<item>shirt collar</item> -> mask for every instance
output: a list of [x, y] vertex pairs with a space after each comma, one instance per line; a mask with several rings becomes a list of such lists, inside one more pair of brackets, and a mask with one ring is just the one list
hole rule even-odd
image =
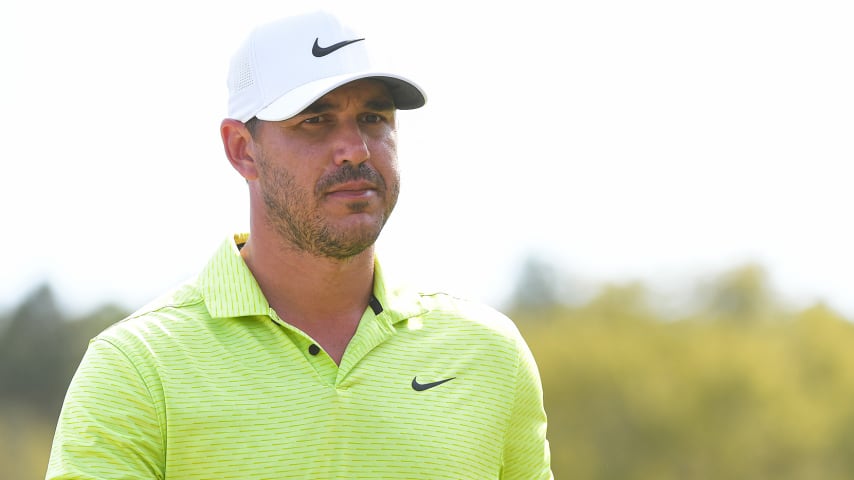
[[[239, 246], [248, 241], [249, 233], [240, 233], [228, 237], [221, 245], [199, 276], [198, 285], [209, 313], [214, 318], [253, 316], [265, 316], [271, 314], [270, 306], [253, 275], [240, 254]], [[387, 284], [378, 260], [375, 260], [373, 295], [382, 307], [382, 311], [376, 318], [385, 318], [391, 324], [422, 314], [425, 310], [422, 306], [419, 293], [404, 289], [391, 287]]]
[[[400, 287], [393, 287], [388, 283], [378, 260], [375, 257], [374, 266], [374, 282], [373, 295], [379, 302], [383, 308], [383, 314], [387, 315], [388, 320], [392, 324], [405, 320], [409, 318], [421, 315], [426, 311], [421, 302], [421, 298], [418, 292]], [[382, 319], [382, 314], [377, 317]]]
[[270, 307], [257, 282], [241, 256], [238, 246], [246, 242], [248, 235], [244, 233], [231, 236], [224, 241], [199, 276], [198, 285], [209, 313], [213, 318], [251, 316], [256, 315], [268, 315]]

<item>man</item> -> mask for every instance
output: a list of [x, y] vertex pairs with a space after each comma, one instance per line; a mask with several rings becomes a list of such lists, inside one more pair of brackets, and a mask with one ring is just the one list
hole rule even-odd
[[535, 479], [551, 477], [540, 381], [532, 355], [512, 323], [496, 311], [442, 294], [423, 294], [397, 289], [385, 281], [373, 245], [398, 200], [399, 178], [396, 154], [396, 110], [420, 108], [426, 101], [420, 88], [404, 77], [372, 69], [367, 56], [369, 41], [323, 12], [289, 18], [256, 28], [234, 57], [229, 74], [229, 116], [220, 126], [226, 157], [247, 182], [250, 195], [250, 232], [228, 239], [197, 278], [99, 334], [92, 342], [70, 386], [56, 432], [47, 478], [255, 479], [260, 478], [365, 479]]

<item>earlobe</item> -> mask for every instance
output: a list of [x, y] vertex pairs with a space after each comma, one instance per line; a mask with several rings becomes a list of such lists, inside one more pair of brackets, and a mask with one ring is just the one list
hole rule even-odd
[[244, 124], [238, 120], [230, 119], [224, 119], [221, 124], [220, 131], [224, 149], [227, 157], [232, 166], [236, 170], [248, 181], [254, 180], [258, 177], [255, 159], [255, 145], [250, 133]]

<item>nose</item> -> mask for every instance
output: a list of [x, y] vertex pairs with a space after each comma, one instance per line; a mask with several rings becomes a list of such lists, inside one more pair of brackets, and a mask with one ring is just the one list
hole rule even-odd
[[353, 121], [343, 123], [338, 125], [338, 131], [335, 138], [334, 159], [337, 166], [347, 162], [358, 165], [366, 161], [370, 158], [370, 151], [366, 140], [367, 136], [357, 121]]

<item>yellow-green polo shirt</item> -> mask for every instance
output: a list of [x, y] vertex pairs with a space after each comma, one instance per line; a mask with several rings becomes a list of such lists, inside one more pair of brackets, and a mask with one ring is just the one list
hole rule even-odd
[[374, 296], [338, 366], [301, 331], [283, 322], [269, 305], [236, 247], [248, 237], [244, 234], [228, 238], [197, 278], [94, 337], [69, 387], [56, 432], [47, 474], [48, 479], [285, 479], [551, 479], [540, 379], [532, 355], [512, 322], [492, 309], [442, 294], [423, 294], [394, 289], [385, 284], [378, 264], [375, 272]]

